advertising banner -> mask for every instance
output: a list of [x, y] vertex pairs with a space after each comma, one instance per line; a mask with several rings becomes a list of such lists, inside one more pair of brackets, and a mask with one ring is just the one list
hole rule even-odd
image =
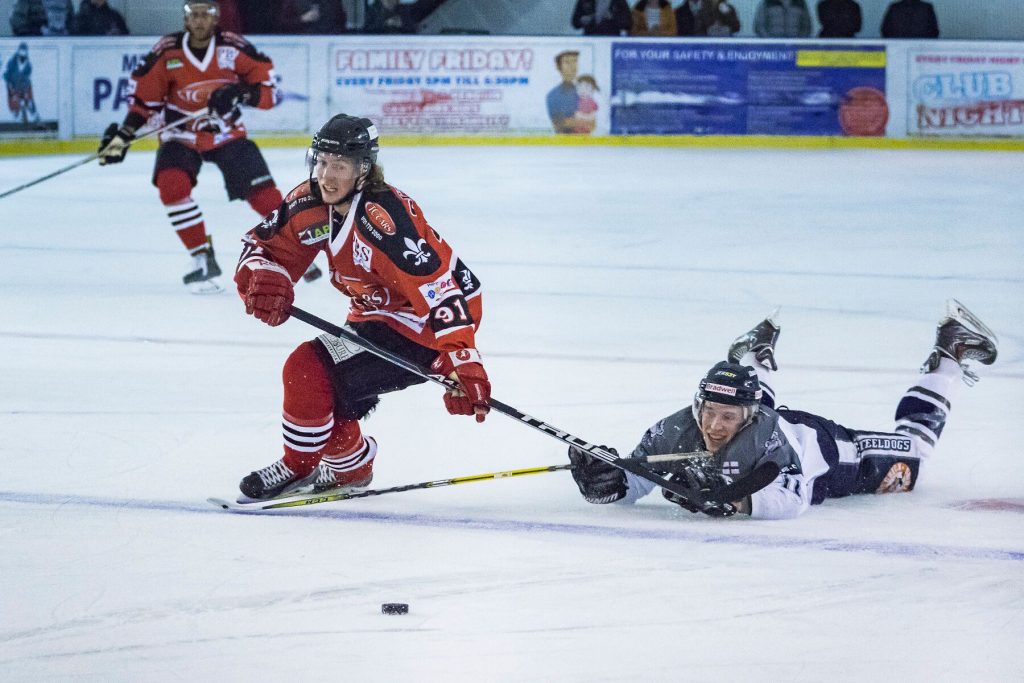
[[0, 117], [0, 138], [43, 135], [56, 137], [58, 129], [59, 109], [59, 53], [57, 47], [30, 45], [29, 41], [3, 40], [0, 44], [0, 66], [3, 70], [6, 98], [6, 106]]
[[841, 136], [884, 136], [889, 110], [886, 98], [886, 54], [884, 45], [843, 46], [810, 44], [615, 42], [612, 46], [611, 130], [613, 134], [639, 134], [738, 135], [749, 134]]
[[[127, 111], [128, 99], [131, 93], [131, 72], [141, 64], [153, 45], [152, 39], [135, 41], [119, 41], [115, 47], [101, 42], [84, 45], [75, 45], [73, 49], [73, 135], [100, 135], [109, 123], [122, 121]], [[274, 61], [275, 73], [282, 96], [282, 103], [270, 110], [243, 109], [245, 126], [252, 131], [306, 131], [308, 117], [309, 83], [308, 69], [309, 47], [297, 44], [275, 44], [262, 49]]]
[[934, 136], [1024, 137], [1024, 49], [967, 49], [912, 51], [908, 58], [909, 77], [907, 121], [909, 135]]
[[598, 129], [602, 107], [600, 94], [607, 87], [596, 74], [594, 45], [581, 41], [511, 42], [493, 41], [460, 40], [411, 42], [398, 49], [393, 43], [337, 43], [330, 46], [330, 110], [362, 115], [372, 119], [384, 133], [550, 133], [589, 134]]

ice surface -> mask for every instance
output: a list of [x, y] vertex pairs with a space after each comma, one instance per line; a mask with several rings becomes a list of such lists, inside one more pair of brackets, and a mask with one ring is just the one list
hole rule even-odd
[[[653, 496], [635, 508], [586, 505], [565, 472], [348, 501], [270, 517], [227, 514], [205, 504], [207, 496], [232, 496], [240, 476], [279, 457], [280, 366], [295, 344], [317, 333], [296, 320], [273, 330], [246, 316], [235, 295], [192, 297], [179, 282], [189, 263], [149, 182], [153, 155], [132, 152], [122, 166], [82, 168], [0, 201], [0, 680], [110, 681], [327, 679], [396, 681], [1021, 680], [1024, 676], [1024, 468], [1020, 448], [1024, 304], [1022, 154], [907, 151], [812, 151], [479, 147], [386, 149], [380, 154], [390, 181], [416, 198], [429, 219], [485, 282], [485, 314], [478, 340], [499, 399], [585, 438], [629, 450], [650, 424], [689, 402], [696, 381], [739, 334], [781, 305], [779, 400], [859, 428], [890, 428], [895, 404], [927, 354], [947, 297], [958, 297], [1000, 334], [1000, 358], [974, 389], [961, 388], [936, 456], [913, 494], [828, 501], [795, 521], [698, 518]], [[445, 414], [437, 387], [424, 385], [386, 398], [365, 426], [380, 441], [375, 487], [565, 462], [560, 443], [495, 414], [483, 426]], [[195, 191], [224, 266], [232, 266], [240, 234], [257, 220], [246, 204], [226, 202], [218, 170], [209, 166]], [[72, 163], [76, 157], [0, 159], [0, 190]], [[321, 316], [341, 321], [345, 302], [323, 281], [298, 287], [297, 304]], [[265, 151], [282, 188], [303, 179], [302, 149]], [[409, 602], [408, 616], [382, 616], [382, 602]]]

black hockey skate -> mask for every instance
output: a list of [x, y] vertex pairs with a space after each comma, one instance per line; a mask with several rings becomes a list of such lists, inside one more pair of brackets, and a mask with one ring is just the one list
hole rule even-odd
[[977, 382], [980, 377], [968, 368], [966, 361], [976, 361], [984, 365], [990, 365], [996, 360], [998, 340], [994, 332], [982, 322], [961, 303], [955, 299], [948, 299], [946, 316], [938, 323], [935, 346], [922, 366], [921, 372], [926, 373], [936, 370], [942, 357], [949, 358], [959, 364], [963, 373], [962, 379], [970, 387]]
[[764, 367], [773, 371], [778, 369], [774, 356], [774, 348], [779, 336], [781, 329], [775, 320], [779, 312], [778, 307], [762, 321], [749, 331], [734, 340], [727, 353], [727, 359], [733, 363], [739, 363], [744, 355], [748, 352], [753, 352], [756, 361]]
[[212, 237], [208, 236], [206, 246], [193, 255], [192, 270], [183, 277], [183, 281], [193, 293], [199, 294], [216, 293], [223, 289], [216, 279], [222, 272], [216, 260], [212, 243]]
[[306, 492], [316, 477], [317, 469], [308, 475], [301, 476], [292, 471], [284, 462], [283, 458], [268, 466], [250, 473], [239, 483], [239, 489], [244, 496], [252, 500], [267, 500], [288, 493]]

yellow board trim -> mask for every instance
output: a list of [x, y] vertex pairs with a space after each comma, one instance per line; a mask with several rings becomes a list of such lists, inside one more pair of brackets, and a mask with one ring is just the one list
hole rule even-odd
[[[645, 135], [623, 136], [546, 135], [524, 136], [425, 135], [392, 135], [381, 138], [384, 147], [453, 146], [586, 146], [619, 147], [793, 149], [907, 149], [1023, 152], [1024, 138], [952, 138], [926, 137], [901, 139], [878, 137], [828, 137], [749, 135], [743, 136], [667, 136]], [[24, 139], [0, 141], [0, 156], [29, 156], [53, 154], [89, 154], [95, 152], [98, 145], [98, 138], [80, 138], [72, 140]], [[311, 136], [281, 136], [253, 136], [262, 148], [306, 148]], [[156, 150], [155, 140], [143, 140], [132, 147], [141, 150]]]
[[796, 67], [864, 68], [884, 68], [886, 64], [886, 51], [867, 51], [837, 50], [833, 51], [821, 50], [797, 50]]

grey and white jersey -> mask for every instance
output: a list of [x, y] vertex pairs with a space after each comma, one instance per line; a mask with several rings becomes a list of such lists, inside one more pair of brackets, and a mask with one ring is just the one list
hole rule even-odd
[[[734, 481], [746, 476], [763, 463], [774, 462], [781, 470], [773, 484], [751, 495], [751, 516], [759, 518], [788, 518], [797, 516], [810, 505], [810, 486], [805, 484], [800, 457], [788, 438], [780, 423], [780, 416], [771, 408], [761, 405], [751, 422], [714, 456], [714, 463], [726, 477]], [[684, 453], [705, 450], [704, 440], [691, 409], [687, 407], [663, 419], [648, 429], [630, 457], [641, 457], [650, 455]], [[627, 496], [620, 502], [631, 503], [652, 492], [657, 486], [652, 482], [627, 473]]]

